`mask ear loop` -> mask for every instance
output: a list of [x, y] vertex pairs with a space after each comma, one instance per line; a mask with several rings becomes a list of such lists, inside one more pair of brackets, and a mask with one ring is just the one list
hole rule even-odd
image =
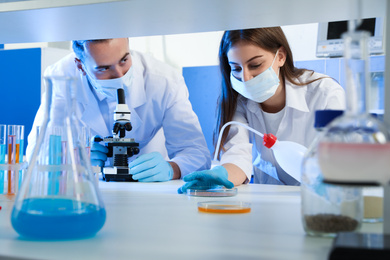
[[[271, 65], [271, 69], [272, 68], [278, 54], [279, 50], [279, 48], [276, 53], [273, 61]], [[279, 66], [277, 75], [279, 78], [280, 68]]]
[[276, 53], [272, 63], [271, 66], [272, 67], [275, 61], [279, 51], [279, 48]]

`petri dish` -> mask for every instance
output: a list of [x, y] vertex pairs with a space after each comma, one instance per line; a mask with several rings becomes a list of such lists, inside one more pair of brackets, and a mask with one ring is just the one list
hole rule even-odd
[[250, 203], [243, 202], [237, 201], [208, 201], [204, 202], [199, 202], [198, 205], [198, 212], [211, 213], [230, 214], [245, 213], [249, 213], [251, 210]]
[[237, 188], [229, 189], [222, 187], [223, 188], [204, 189], [187, 189], [187, 195], [189, 196], [208, 197], [229, 197], [237, 195]]

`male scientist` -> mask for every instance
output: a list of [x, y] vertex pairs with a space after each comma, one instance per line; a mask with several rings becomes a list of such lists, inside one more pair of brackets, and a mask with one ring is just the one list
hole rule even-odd
[[[114, 122], [113, 114], [117, 103], [116, 97], [118, 88], [124, 88], [127, 104], [131, 113], [132, 130], [126, 133], [126, 138], [134, 138], [139, 144], [140, 154], [132, 157], [129, 166], [133, 179], [144, 182], [163, 181], [180, 178], [194, 171], [210, 168], [210, 155], [197, 117], [193, 110], [188, 98], [188, 91], [183, 78], [176, 70], [165, 64], [150, 57], [134, 51], [130, 51], [128, 38], [112, 39], [73, 41], [73, 52], [45, 70], [45, 76], [68, 76], [76, 79], [76, 110], [76, 114], [83, 125], [90, 127], [92, 135], [107, 136], [111, 135]], [[107, 159], [108, 148], [95, 142], [91, 149], [91, 161], [92, 165], [104, 166]], [[27, 158], [30, 159], [36, 140], [36, 128], [43, 122], [43, 109], [42, 104], [37, 113], [32, 130], [28, 137]], [[61, 111], [56, 111], [54, 117], [61, 117]]]

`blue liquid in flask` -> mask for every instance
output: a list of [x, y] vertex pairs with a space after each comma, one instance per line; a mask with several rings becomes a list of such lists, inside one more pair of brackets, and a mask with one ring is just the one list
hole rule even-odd
[[89, 203], [81, 202], [75, 200], [62, 198], [32, 198], [23, 200], [20, 210], [14, 207], [11, 218], [11, 222], [14, 229], [22, 236], [27, 238], [47, 240], [48, 239], [73, 239], [90, 237], [96, 234], [104, 225], [106, 217], [106, 213], [105, 209]]

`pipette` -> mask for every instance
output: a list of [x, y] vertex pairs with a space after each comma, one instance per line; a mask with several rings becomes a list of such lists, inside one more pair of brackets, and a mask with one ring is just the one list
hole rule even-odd
[[[307, 149], [303, 146], [297, 143], [289, 141], [280, 141], [272, 134], [263, 134], [256, 130], [242, 123], [235, 121], [231, 121], [225, 124], [224, 124], [220, 131], [217, 143], [216, 151], [219, 151], [222, 135], [226, 127], [233, 124], [239, 125], [256, 134], [263, 138], [264, 144], [267, 148], [270, 148], [273, 152], [276, 160], [280, 167], [287, 173], [295, 179], [300, 182], [301, 180], [301, 166], [304, 155]], [[217, 160], [218, 152], [214, 153], [213, 165], [219, 165], [219, 161]]]

